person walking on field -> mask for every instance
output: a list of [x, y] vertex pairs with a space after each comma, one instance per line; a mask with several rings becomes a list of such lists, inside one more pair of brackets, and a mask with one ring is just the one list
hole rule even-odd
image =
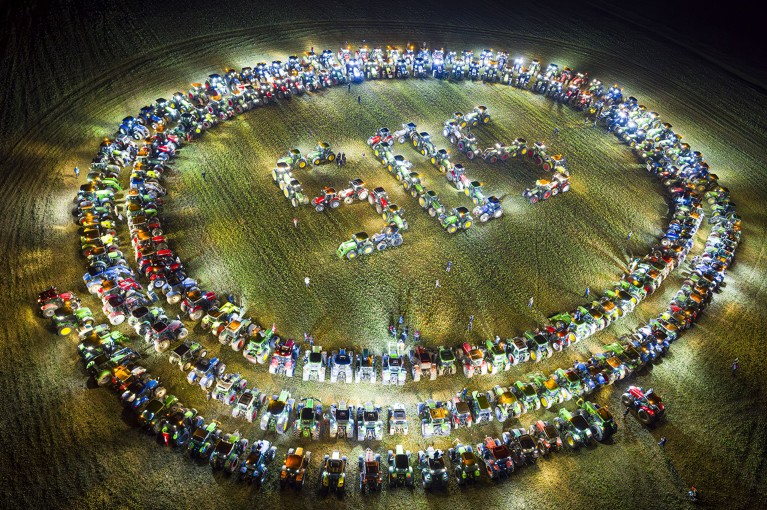
[[78, 177], [79, 179], [80, 172], [79, 168], [80, 167], [76, 166], [74, 168], [74, 173], [77, 179]]
[[731, 372], [733, 377], [737, 376], [736, 375], [736, 373], [739, 368], [739, 358], [736, 358], [733, 362], [731, 368]]
[[452, 266], [452, 262], [448, 260], [446, 268], [446, 272], [450, 272]]
[[358, 96], [358, 104], [361, 104], [361, 96]]
[[534, 298], [532, 297], [531, 296], [528, 302], [528, 307], [531, 308], [533, 307], [534, 302]]
[[306, 288], [308, 288], [310, 285], [310, 279], [308, 276], [304, 278], [304, 280]]
[[297, 228], [298, 228], [298, 223], [299, 221], [297, 217], [294, 217], [293, 219], [294, 227]]
[[440, 279], [436, 279], [435, 284], [435, 288], [440, 288], [441, 286], [439, 280]]
[[469, 319], [468, 327], [468, 331], [471, 332], [472, 332], [473, 328], [474, 315], [471, 315]]

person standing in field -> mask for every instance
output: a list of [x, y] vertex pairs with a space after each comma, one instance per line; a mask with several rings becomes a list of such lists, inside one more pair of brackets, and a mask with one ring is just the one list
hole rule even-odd
[[310, 279], [308, 276], [304, 278], [304, 280], [306, 288], [308, 288], [310, 285]]

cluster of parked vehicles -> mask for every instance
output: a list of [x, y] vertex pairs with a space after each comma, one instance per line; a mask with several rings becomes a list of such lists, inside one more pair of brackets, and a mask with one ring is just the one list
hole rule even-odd
[[[591, 303], [550, 317], [546, 324], [513, 338], [487, 340], [484, 345], [461, 344], [457, 349], [418, 347], [406, 353], [400, 344], [390, 343], [380, 359], [382, 384], [404, 384], [409, 372], [414, 382], [463, 371], [466, 376], [500, 373], [521, 362], [537, 362], [607, 327], [656, 290], [671, 270], [684, 265], [684, 283], [666, 308], [653, 319], [587, 359], [548, 374], [533, 372], [509, 386], [458, 396], [447, 402], [426, 401], [415, 409], [424, 437], [443, 435], [456, 428], [512, 418], [541, 407], [549, 408], [575, 398], [577, 411], [560, 410], [553, 423], [537, 422], [528, 431], [514, 429], [499, 439], [489, 438], [475, 447], [460, 444], [446, 453], [459, 483], [480, 474], [480, 457], [490, 478], [496, 478], [562, 444], [575, 447], [608, 437], [617, 429], [608, 410], [580, 399], [600, 387], [626, 378], [665, 354], [680, 333], [692, 326], [721, 286], [741, 237], [741, 224], [727, 189], [720, 185], [700, 153], [693, 150], [665, 123], [616, 86], [605, 89], [599, 81], [551, 63], [542, 73], [536, 60], [526, 68], [520, 60], [509, 62], [506, 53], [483, 52], [478, 60], [469, 52], [427, 51], [396, 53], [362, 49], [355, 53], [342, 49], [337, 62], [331, 50], [258, 66], [209, 76], [205, 83], [142, 108], [137, 117], [125, 117], [114, 138], [104, 140], [75, 199], [75, 214], [86, 270], [82, 280], [90, 293], [99, 298], [105, 318], [114, 326], [125, 322], [159, 353], [170, 350], [169, 361], [187, 374], [189, 384], [198, 384], [212, 397], [232, 407], [232, 414], [253, 421], [261, 414], [261, 429], [283, 433], [292, 428], [307, 437], [330, 436], [378, 440], [387, 427], [390, 434], [406, 434], [409, 429], [406, 406], [392, 404], [386, 411], [370, 402], [358, 407], [340, 401], [327, 408], [313, 397], [296, 402], [286, 390], [270, 398], [248, 384], [240, 374], [227, 374], [222, 360], [208, 357], [204, 345], [187, 339], [191, 320], [254, 363], [268, 364], [270, 373], [293, 376], [301, 357], [298, 345], [277, 335], [275, 327], [264, 330], [237, 305], [199, 287], [170, 247], [160, 221], [165, 191], [161, 181], [184, 144], [222, 120], [262, 104], [346, 82], [385, 77], [432, 76], [442, 79], [480, 79], [529, 89], [581, 109], [630, 147], [670, 191], [674, 205], [673, 217], [663, 237], [647, 256], [633, 260], [630, 272]], [[224, 434], [216, 421], [206, 422], [195, 409], [184, 406], [138, 363], [140, 356], [121, 333], [98, 321], [74, 294], [50, 288], [38, 295], [38, 308], [60, 335], [79, 334], [78, 349], [88, 372], [102, 386], [112, 387], [123, 403], [133, 409], [138, 425], [154, 432], [163, 444], [184, 448], [191, 456], [208, 460], [212, 466], [251, 480], [263, 481], [276, 449], [266, 440], [244, 440], [237, 431]], [[399, 447], [387, 454], [385, 467], [380, 466], [380, 455], [368, 449], [359, 459], [359, 488], [380, 489], [384, 471], [388, 471], [390, 485], [413, 485], [416, 470], [427, 488], [446, 480], [445, 455], [437, 450], [419, 451], [414, 469], [410, 453]], [[358, 355], [342, 349], [329, 355], [314, 347], [304, 353], [302, 378], [324, 380], [329, 367], [331, 382], [377, 382], [378, 357], [365, 348]], [[663, 406], [651, 393], [632, 386], [621, 399], [646, 424], [662, 416]], [[282, 484], [303, 484], [311, 456], [298, 447], [289, 451], [279, 477]], [[319, 475], [321, 487], [342, 488], [347, 460], [335, 452], [324, 456]], [[453, 170], [424, 135], [408, 124], [395, 136], [407, 138], [438, 167]], [[385, 216], [387, 227], [408, 228], [380, 187], [366, 197]], [[686, 261], [707, 204], [712, 208], [708, 220], [712, 226], [702, 253]], [[124, 201], [130, 245], [119, 238], [116, 206]], [[158, 302], [179, 305], [182, 314], [167, 314]], [[533, 156], [557, 169], [540, 146]], [[137, 270], [130, 268], [122, 250], [133, 250]], [[128, 187], [119, 181], [123, 167], [131, 167]], [[387, 155], [387, 163], [405, 172], [402, 161]], [[377, 133], [379, 148], [391, 134], [382, 128]], [[369, 246], [361, 236], [354, 243]]]

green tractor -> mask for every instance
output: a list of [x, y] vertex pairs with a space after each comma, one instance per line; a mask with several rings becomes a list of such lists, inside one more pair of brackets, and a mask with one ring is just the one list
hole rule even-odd
[[406, 220], [401, 216], [404, 210], [400, 210], [396, 204], [389, 204], [387, 208], [383, 211], [382, 216], [387, 225], [393, 223], [401, 230], [407, 230], [409, 226]]
[[307, 205], [310, 199], [305, 193], [300, 182], [296, 179], [291, 179], [283, 189], [284, 196], [291, 202], [292, 207], [298, 207], [301, 205]]
[[476, 206], [484, 201], [485, 197], [482, 191], [482, 184], [478, 181], [471, 181], [464, 189], [465, 194], [470, 198]]
[[290, 165], [294, 169], [304, 169], [308, 165], [308, 161], [306, 157], [304, 157], [299, 149], [295, 148], [289, 150], [287, 154], [277, 162], [281, 161], [285, 162]]
[[473, 225], [473, 219], [469, 214], [469, 210], [465, 207], [462, 206], [457, 208], [453, 208], [451, 214], [443, 213], [439, 215], [439, 220], [442, 226], [451, 234], [456, 232], [460, 229], [467, 230]]
[[419, 173], [415, 172], [409, 172], [402, 181], [403, 188], [410, 191], [412, 197], [417, 198], [421, 197], [426, 191], [421, 181]]
[[594, 438], [589, 422], [580, 414], [572, 414], [564, 407], [559, 410], [558, 416], [554, 418], [554, 423], [565, 442], [570, 448], [575, 449], [579, 448], [580, 446], [592, 444]]
[[548, 377], [541, 372], [528, 373], [528, 379], [536, 388], [541, 405], [549, 410], [555, 404], [560, 404], [572, 397], [568, 392], [560, 387], [555, 377], [552, 376]]
[[490, 116], [487, 110], [487, 106], [478, 106], [473, 109], [473, 111], [464, 115], [463, 116], [463, 123], [466, 124], [461, 126], [465, 128], [467, 124], [470, 127], [476, 127], [481, 124], [486, 124], [490, 122]]
[[367, 255], [373, 253], [375, 250], [375, 246], [370, 240], [368, 234], [364, 232], [360, 232], [353, 235], [350, 240], [343, 242], [338, 248], [336, 253], [339, 258], [353, 259], [360, 255]]
[[430, 161], [441, 173], [446, 173], [452, 167], [447, 150], [443, 149], [439, 149], [438, 151], [431, 156]]
[[419, 203], [424, 210], [427, 211], [430, 216], [434, 217], [439, 214], [443, 214], [445, 210], [444, 206], [440, 203], [439, 198], [436, 192], [432, 190], [429, 190], [419, 196]]
[[307, 156], [307, 159], [312, 162], [315, 166], [334, 161], [336, 157], [335, 153], [333, 152], [328, 143], [324, 142], [319, 142], [314, 151], [310, 152]]
[[403, 181], [405, 177], [409, 175], [410, 170], [412, 167], [412, 163], [404, 158], [402, 155], [395, 155], [393, 162], [388, 164], [387, 168], [391, 174], [392, 173], [398, 181]]
[[290, 165], [284, 161], [280, 160], [272, 171], [272, 176], [274, 181], [282, 191], [285, 187], [293, 178]]
[[580, 399], [576, 402], [579, 408], [576, 412], [585, 418], [589, 423], [591, 427], [591, 431], [594, 437], [597, 441], [601, 442], [609, 438], [618, 431], [618, 427], [613, 416], [607, 408], [592, 402]]
[[71, 307], [67, 306], [56, 310], [52, 318], [53, 324], [59, 336], [67, 336], [77, 330], [79, 337], [85, 337], [93, 328], [95, 324], [95, 320], [89, 308], [85, 307], [80, 307], [73, 311]]

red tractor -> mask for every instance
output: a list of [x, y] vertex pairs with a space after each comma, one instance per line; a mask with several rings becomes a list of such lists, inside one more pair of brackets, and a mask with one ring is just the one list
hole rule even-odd
[[389, 143], [393, 141], [393, 136], [388, 128], [383, 127], [376, 130], [376, 134], [368, 139], [367, 143], [374, 149], [382, 143]]
[[80, 301], [75, 295], [70, 292], [65, 292], [59, 293], [55, 286], [48, 289], [40, 293], [37, 300], [42, 315], [46, 318], [50, 318], [54, 316], [57, 309], [68, 306], [73, 310], [79, 309]]
[[194, 321], [201, 319], [204, 314], [211, 309], [218, 306], [215, 292], [210, 291], [206, 292], [194, 286], [192, 289], [188, 290], [181, 304], [181, 308], [182, 312], [187, 313], [190, 319]]
[[375, 207], [378, 214], [382, 214], [384, 210], [388, 209], [389, 205], [387, 193], [383, 187], [376, 187], [368, 196], [368, 202]]
[[642, 424], [649, 425], [656, 422], [661, 419], [665, 412], [665, 408], [660, 396], [656, 394], [652, 388], [646, 391], [642, 388], [637, 386], [630, 386], [627, 392], [622, 395], [621, 400], [624, 406], [632, 410]]
[[336, 209], [340, 206], [341, 202], [335, 189], [331, 187], [324, 187], [320, 195], [313, 199], [312, 203], [317, 212], [322, 212], [328, 207], [332, 209]]
[[366, 200], [369, 196], [369, 192], [365, 186], [365, 182], [361, 179], [357, 178], [349, 182], [349, 188], [344, 189], [339, 192], [339, 198], [343, 200], [347, 204], [351, 204], [356, 199], [362, 201]]

